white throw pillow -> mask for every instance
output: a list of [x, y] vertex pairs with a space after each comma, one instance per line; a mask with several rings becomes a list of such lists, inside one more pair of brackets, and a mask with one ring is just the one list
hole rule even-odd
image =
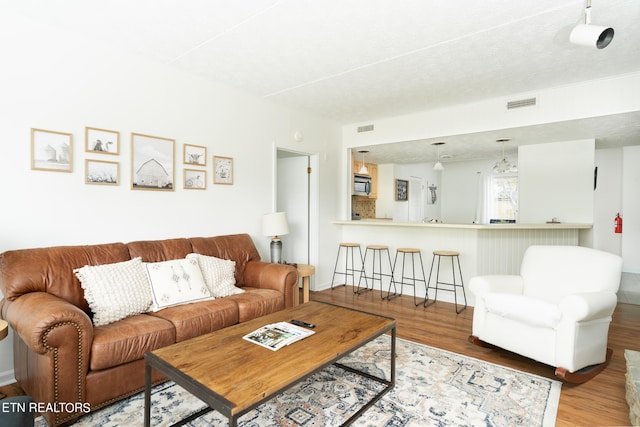
[[192, 253], [187, 255], [186, 259], [194, 259], [198, 261], [205, 280], [213, 296], [217, 298], [225, 297], [230, 295], [239, 294], [245, 292], [243, 289], [235, 286], [235, 262], [201, 254]]
[[94, 266], [86, 266], [73, 270], [80, 281], [87, 302], [93, 313], [93, 325], [98, 326], [109, 324], [130, 316], [146, 312], [151, 304], [152, 300], [148, 278], [140, 257], [131, 260], [117, 263]]
[[151, 290], [153, 302], [149, 311], [157, 311], [167, 307], [183, 304], [213, 299], [211, 294], [205, 283], [197, 260], [181, 259], [152, 263], [144, 263], [151, 285]]

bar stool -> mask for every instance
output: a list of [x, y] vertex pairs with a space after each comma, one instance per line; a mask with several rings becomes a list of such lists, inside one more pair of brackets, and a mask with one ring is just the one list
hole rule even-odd
[[[364, 262], [360, 245], [359, 243], [346, 243], [344, 242], [339, 244], [339, 246], [331, 284], [331, 289], [334, 288], [335, 275], [343, 275], [346, 282], [337, 286], [346, 286], [348, 276], [351, 276], [352, 280], [352, 285], [355, 286], [355, 272], [359, 272], [361, 279], [364, 267]], [[338, 265], [343, 248], [344, 250], [345, 267], [344, 271], [338, 271]], [[355, 268], [354, 259], [354, 252], [357, 247], [359, 253], [360, 269]], [[365, 285], [366, 283], [366, 277], [365, 279]], [[356, 293], [355, 289], [353, 293]]]
[[[396, 264], [398, 260], [398, 255], [402, 254], [402, 269], [400, 277], [400, 283], [401, 287], [400, 294], [397, 293], [397, 289], [395, 286], [398, 280], [393, 281], [394, 289], [394, 293], [391, 294], [391, 282], [390, 284], [387, 300], [402, 294], [404, 285], [412, 286], [414, 290], [414, 303], [417, 307], [420, 303], [416, 301], [416, 282], [420, 282], [424, 283], [426, 288], [427, 284], [425, 277], [424, 268], [420, 249], [414, 248], [398, 248], [394, 260], [393, 271], [394, 275], [397, 270]], [[405, 263], [407, 255], [411, 255], [411, 276], [405, 276]], [[418, 256], [420, 270], [422, 273], [422, 278], [416, 277], [416, 253]]]
[[[366, 248], [363, 263], [363, 270], [364, 274], [361, 275], [358, 285], [357, 293], [359, 294], [365, 291], [374, 290], [376, 281], [380, 282], [381, 299], [386, 299], [386, 297], [382, 296], [383, 292], [383, 277], [388, 277], [390, 281], [389, 287], [394, 282], [393, 271], [389, 250], [389, 247], [385, 245], [367, 245]], [[383, 269], [382, 255], [383, 251], [387, 253], [388, 269], [389, 273], [383, 273], [382, 269]], [[367, 260], [370, 252], [372, 257], [372, 263], [371, 276], [367, 276], [366, 267]], [[361, 288], [361, 281], [364, 276], [366, 287]], [[371, 288], [369, 288], [366, 279], [370, 279], [372, 284]], [[376, 265], [376, 256], [378, 261]]]
[[[433, 251], [433, 255], [429, 278], [425, 298], [424, 307], [434, 304], [436, 302], [438, 290], [450, 292], [454, 292], [454, 300], [457, 314], [461, 313], [467, 306], [467, 301], [462, 276], [459, 258], [459, 252], [455, 251], [438, 250]], [[450, 257], [451, 261], [452, 274], [453, 282], [451, 283], [440, 281], [439, 276], [441, 257]], [[428, 292], [430, 287], [432, 271], [436, 257], [438, 257], [438, 264], [435, 285], [435, 298], [430, 302], [428, 302]], [[464, 307], [458, 311], [457, 293], [457, 288], [461, 288], [464, 299]], [[454, 257], [457, 261], [460, 281], [460, 283], [456, 283], [456, 276], [454, 264]], [[444, 285], [449, 287], [440, 289], [438, 285]]]

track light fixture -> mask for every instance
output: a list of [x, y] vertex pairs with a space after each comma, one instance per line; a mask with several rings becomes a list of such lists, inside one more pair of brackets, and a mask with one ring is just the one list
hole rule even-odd
[[584, 14], [584, 23], [575, 26], [570, 35], [570, 41], [574, 44], [602, 49], [608, 46], [612, 40], [614, 35], [614, 30], [610, 27], [591, 25], [591, 0], [586, 0], [586, 6]]

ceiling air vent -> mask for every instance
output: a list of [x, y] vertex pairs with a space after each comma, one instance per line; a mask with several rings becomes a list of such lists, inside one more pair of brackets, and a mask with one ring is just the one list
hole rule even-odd
[[374, 126], [373, 124], [369, 124], [371, 125], [360, 126], [357, 128], [357, 132], [359, 133], [372, 131], [374, 130]]
[[535, 106], [537, 100], [534, 96], [534, 98], [523, 99], [514, 101], [511, 101], [507, 102], [507, 109], [513, 109], [525, 107]]

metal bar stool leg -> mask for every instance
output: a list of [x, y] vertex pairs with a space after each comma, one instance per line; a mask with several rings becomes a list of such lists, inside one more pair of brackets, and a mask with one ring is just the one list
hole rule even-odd
[[[359, 294], [373, 289], [373, 287], [370, 289], [368, 285], [365, 268], [367, 259], [370, 250], [367, 246], [362, 263], [362, 268], [358, 284], [357, 290], [354, 290], [354, 293]], [[375, 271], [375, 251], [373, 254], [373, 271]], [[363, 277], [365, 280], [365, 287], [361, 289], [361, 284]]]
[[[394, 275], [396, 270], [396, 266], [398, 258], [399, 252], [396, 252], [394, 259], [392, 270], [391, 275], [392, 273], [392, 279], [389, 284], [389, 287], [386, 299], [389, 300], [398, 296], [400, 296], [399, 295], [397, 291], [396, 283]], [[392, 295], [391, 291], [391, 286], [393, 285], [394, 291]]]

